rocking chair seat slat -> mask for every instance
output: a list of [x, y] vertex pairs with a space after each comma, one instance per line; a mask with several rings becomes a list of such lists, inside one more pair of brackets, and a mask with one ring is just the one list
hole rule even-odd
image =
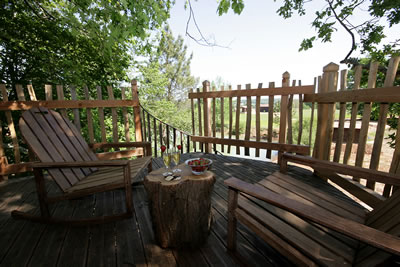
[[[123, 183], [123, 170], [120, 168], [99, 168], [99, 171], [92, 174], [88, 176], [84, 180], [80, 181], [76, 184], [67, 190], [67, 192], [73, 192], [90, 188], [107, 185], [113, 186], [114, 185]], [[152, 161], [151, 157], [142, 157], [144, 158], [139, 158], [130, 162], [131, 177], [136, 177], [139, 172], [148, 165]]]

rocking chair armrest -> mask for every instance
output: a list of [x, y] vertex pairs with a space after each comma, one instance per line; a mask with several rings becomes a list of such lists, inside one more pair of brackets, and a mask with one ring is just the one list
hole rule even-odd
[[47, 162], [33, 163], [32, 166], [33, 169], [41, 169], [60, 168], [73, 168], [78, 167], [76, 168], [87, 167], [123, 167], [127, 165], [129, 165], [129, 160], [100, 160], [98, 161], [87, 161], [65, 162]]
[[316, 159], [309, 156], [295, 155], [287, 153], [283, 153], [281, 159], [281, 172], [285, 174], [287, 167], [287, 162], [292, 162], [312, 167], [314, 169], [321, 169], [341, 174], [353, 176], [366, 179], [372, 181], [393, 185], [400, 186], [400, 176], [395, 174], [374, 170], [360, 167], [356, 166], [351, 166], [339, 163]]
[[237, 193], [242, 192], [280, 208], [290, 212], [300, 217], [314, 222], [368, 244], [387, 251], [394, 254], [400, 255], [400, 238], [386, 233], [334, 214], [319, 207], [315, 207], [304, 204], [273, 192], [262, 187], [247, 183], [236, 178], [231, 178], [223, 182], [231, 189], [237, 192]]
[[89, 146], [93, 149], [105, 148], [109, 148], [134, 147], [146, 147], [150, 146], [151, 148], [151, 143], [149, 142], [121, 142], [119, 143], [99, 143], [89, 144]]

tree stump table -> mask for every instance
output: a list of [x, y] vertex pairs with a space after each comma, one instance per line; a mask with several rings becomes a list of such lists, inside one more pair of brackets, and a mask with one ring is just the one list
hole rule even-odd
[[180, 180], [166, 181], [162, 174], [167, 171], [165, 168], [158, 169], [147, 175], [144, 180], [144, 185], [148, 195], [150, 211], [152, 216], [153, 227], [156, 239], [162, 248], [173, 247], [177, 248], [188, 247], [193, 248], [201, 246], [206, 240], [210, 232], [212, 222], [211, 203], [211, 195], [215, 181], [214, 173], [207, 171], [201, 175], [193, 175], [189, 166], [182, 164], [178, 166], [182, 171]]

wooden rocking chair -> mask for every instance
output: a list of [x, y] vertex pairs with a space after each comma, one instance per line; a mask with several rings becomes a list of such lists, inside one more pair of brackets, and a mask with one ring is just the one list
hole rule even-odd
[[350, 266], [375, 266], [383, 263], [400, 255], [400, 189], [389, 198], [380, 202], [372, 211], [368, 211], [360, 206], [355, 205], [328, 194], [318, 189], [285, 174], [287, 161], [291, 161], [312, 167], [325, 175], [337, 176], [341, 174], [354, 176], [394, 185], [400, 186], [400, 178], [395, 175], [372, 170], [319, 160], [313, 158], [288, 154], [283, 154], [281, 168], [281, 172], [277, 172], [255, 184], [250, 184], [235, 178], [228, 179], [224, 183], [229, 187], [228, 228], [228, 249], [234, 251], [236, 247], [236, 224], [238, 220], [248, 227], [275, 249], [294, 263], [301, 266]]
[[[26, 219], [34, 221], [47, 223], [84, 224], [97, 224], [131, 217], [133, 212], [132, 189], [133, 180], [145, 167], [150, 173], [152, 164], [151, 151], [151, 144], [143, 142], [117, 143], [117, 147], [143, 147], [143, 153], [147, 156], [132, 160], [99, 160], [73, 124], [57, 112], [43, 108], [33, 108], [23, 113], [19, 123], [22, 135], [30, 148], [41, 162], [32, 164], [41, 212], [41, 216], [36, 216], [15, 210], [11, 213], [13, 217], [19, 219]], [[125, 188], [126, 198], [126, 213], [81, 219], [57, 218], [51, 216], [48, 205], [50, 203], [63, 200], [76, 198], [119, 188]], [[64, 194], [56, 196], [48, 196], [46, 191], [43, 173], [46, 169]]]

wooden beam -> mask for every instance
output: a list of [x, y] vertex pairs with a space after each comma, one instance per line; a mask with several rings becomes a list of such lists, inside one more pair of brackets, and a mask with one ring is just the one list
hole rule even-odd
[[314, 85], [307, 85], [305, 86], [300, 86], [292, 87], [286, 86], [279, 88], [265, 88], [257, 89], [243, 90], [221, 91], [210, 92], [194, 93], [189, 93], [189, 99], [196, 98], [213, 98], [224, 97], [257, 96], [283, 95], [296, 94], [312, 94], [314, 91]]
[[304, 102], [332, 103], [337, 102], [372, 102], [395, 103], [400, 102], [400, 86], [392, 86], [384, 88], [370, 88], [357, 91], [350, 90], [333, 92], [327, 92], [315, 94], [309, 94], [305, 95]]
[[42, 107], [51, 109], [62, 108], [62, 109], [69, 108], [102, 108], [109, 107], [113, 108], [122, 107], [138, 107], [134, 100], [55, 100], [53, 101], [8, 101], [0, 102], [0, 110], [8, 110], [12, 111], [21, 110], [28, 110], [32, 108], [37, 108]]
[[192, 141], [201, 142], [212, 144], [216, 144], [231, 145], [239, 147], [257, 148], [262, 149], [266, 149], [275, 150], [283, 152], [289, 152], [296, 153], [304, 155], [309, 155], [310, 151], [310, 147], [302, 145], [293, 145], [278, 143], [259, 142], [255, 141], [238, 140], [232, 139], [226, 139], [209, 137], [191, 136]]

